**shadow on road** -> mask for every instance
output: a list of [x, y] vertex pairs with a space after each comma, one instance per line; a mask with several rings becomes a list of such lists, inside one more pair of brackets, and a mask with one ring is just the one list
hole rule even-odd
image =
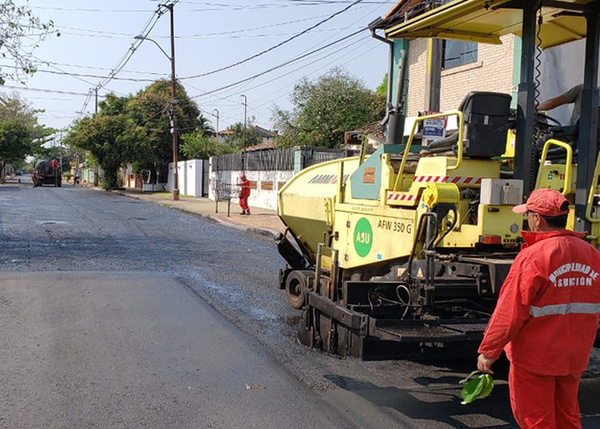
[[394, 410], [406, 418], [415, 422], [415, 427], [432, 428], [444, 427], [461, 428], [516, 428], [510, 409], [508, 397], [508, 386], [504, 380], [498, 380], [489, 399], [478, 401], [468, 405], [461, 405], [459, 382], [462, 378], [455, 375], [454, 371], [447, 370], [454, 375], [442, 375], [438, 377], [418, 377], [413, 379], [415, 386], [402, 388], [386, 386], [378, 386], [370, 382], [334, 375], [326, 377], [341, 388], [352, 392], [380, 407]]
[[[394, 410], [406, 418], [416, 423], [414, 427], [435, 428], [439, 427], [466, 428], [519, 428], [514, 421], [510, 407], [508, 385], [508, 361], [499, 361], [495, 371], [495, 388], [488, 398], [465, 405], [461, 405], [459, 381], [464, 377], [457, 374], [468, 374], [473, 368], [473, 361], [443, 362], [447, 369], [440, 369], [440, 361], [434, 363], [438, 368], [434, 376], [419, 376], [412, 379], [414, 385], [401, 388], [390, 386], [380, 386], [371, 382], [337, 375], [329, 375], [325, 377], [340, 388], [358, 395], [379, 407]], [[600, 395], [600, 377], [582, 379], [579, 395], [582, 429], [600, 428], [600, 403], [597, 399]]]

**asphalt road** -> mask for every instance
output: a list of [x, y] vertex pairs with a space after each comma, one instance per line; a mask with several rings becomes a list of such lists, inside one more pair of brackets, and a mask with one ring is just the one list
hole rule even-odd
[[[136, 428], [219, 428], [347, 427], [345, 420], [323, 405], [318, 397], [263, 351], [252, 339], [235, 328], [194, 294], [167, 275], [144, 272], [115, 273], [65, 272], [4, 274], [0, 294], [0, 323], [4, 334], [0, 354], [3, 364], [0, 373], [0, 424], [7, 428]], [[297, 407], [314, 411], [310, 413], [296, 414]], [[290, 424], [290, 413], [299, 417]]]
[[[208, 427], [314, 428], [319, 426], [352, 428], [515, 428], [510, 412], [505, 371], [499, 370], [491, 397], [467, 406], [460, 405], [458, 381], [475, 368], [475, 358], [464, 360], [362, 362], [356, 359], [339, 359], [298, 345], [295, 334], [298, 313], [286, 304], [283, 292], [275, 288], [278, 268], [284, 263], [270, 240], [171, 209], [111, 193], [73, 186], [34, 188], [25, 184], [0, 186], [0, 386], [0, 428], [51, 427], [61, 428]], [[581, 397], [584, 429], [600, 426], [600, 382], [593, 367], [582, 384]]]

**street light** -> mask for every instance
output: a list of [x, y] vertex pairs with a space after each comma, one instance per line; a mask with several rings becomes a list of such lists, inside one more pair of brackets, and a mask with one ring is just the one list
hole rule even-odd
[[173, 147], [173, 183], [172, 200], [179, 200], [178, 177], [178, 137], [177, 120], [175, 108], [177, 102], [176, 97], [175, 57], [174, 25], [173, 8], [174, 4], [170, 4], [168, 5], [162, 5], [169, 9], [170, 13], [170, 27], [171, 53], [170, 57], [157, 42], [147, 37], [140, 35], [133, 37], [138, 40], [147, 40], [155, 44], [160, 50], [171, 62], [171, 91], [172, 95], [171, 104], [171, 128]]
[[[218, 109], [214, 109], [213, 111], [213, 116], [217, 117], [216, 118], [216, 131], [217, 141], [219, 141], [219, 111]], [[216, 116], [214, 113], [214, 112], [216, 112]]]
[[243, 106], [244, 104], [244, 126], [243, 135], [244, 143], [243, 141], [242, 162], [242, 173], [245, 173], [245, 162], [246, 154], [245, 154], [247, 142], [247, 98], [244, 94], [239, 97], [242, 98], [243, 96], [244, 101]]

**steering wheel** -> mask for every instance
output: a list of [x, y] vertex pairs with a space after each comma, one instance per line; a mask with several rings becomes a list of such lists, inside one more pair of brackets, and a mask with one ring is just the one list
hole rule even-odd
[[535, 115], [535, 123], [538, 127], [543, 129], [547, 129], [551, 128], [555, 126], [563, 126], [563, 124], [558, 120], [542, 112], [537, 111]]

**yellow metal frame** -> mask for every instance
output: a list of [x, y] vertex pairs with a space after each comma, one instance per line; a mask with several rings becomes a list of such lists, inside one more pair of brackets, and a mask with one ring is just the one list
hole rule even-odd
[[464, 118], [463, 112], [456, 110], [436, 114], [421, 116], [416, 118], [412, 126], [409, 138], [404, 151], [403, 157], [393, 189], [393, 192], [400, 192], [402, 191], [400, 187], [403, 182], [404, 171], [408, 157], [410, 154], [410, 150], [418, 123], [428, 119], [442, 118], [457, 115], [459, 119], [458, 132], [458, 143], [457, 160], [455, 165], [449, 166], [448, 165], [447, 170], [454, 170], [460, 167], [462, 162], [463, 148]]
[[[598, 178], [600, 177], [600, 152], [597, 158], [596, 166], [594, 172], [592, 183], [588, 197], [588, 201], [586, 209], [586, 218], [589, 222], [593, 224], [600, 223], [600, 218], [592, 218], [591, 213], [593, 202], [595, 192], [597, 189]], [[599, 238], [600, 234], [600, 233], [593, 235], [587, 235], [587, 239], [596, 241]]]
[[[566, 196], [571, 192], [572, 161], [573, 157], [573, 151], [572, 147], [568, 144], [555, 139], [550, 139], [545, 142], [543, 149], [542, 155], [540, 161], [540, 165], [544, 165], [547, 155], [550, 146], [558, 146], [564, 148], [566, 151], [566, 157], [565, 176], [564, 181], [565, 185], [563, 188], [562, 194]], [[542, 170], [537, 175], [535, 187], [537, 190], [540, 186]]]

